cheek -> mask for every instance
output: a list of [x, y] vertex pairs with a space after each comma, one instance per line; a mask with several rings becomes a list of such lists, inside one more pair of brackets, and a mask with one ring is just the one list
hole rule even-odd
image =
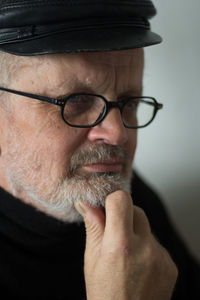
[[31, 107], [31, 113], [28, 118], [20, 118], [14, 122], [23, 136], [24, 141], [29, 149], [35, 149], [36, 152], [40, 150], [42, 157], [50, 159], [52, 161], [64, 161], [68, 160], [71, 155], [76, 147], [81, 143], [84, 138], [84, 130], [77, 128], [73, 128], [64, 123], [60, 115], [60, 110], [55, 108], [54, 106], [47, 106], [43, 105], [34, 107], [34, 103]]
[[51, 172], [53, 172], [55, 176], [59, 176], [66, 172], [68, 169], [72, 155], [85, 141], [86, 136], [85, 129], [74, 128], [67, 126], [65, 123], [63, 127], [50, 129], [46, 132], [46, 137], [39, 141], [41, 145], [40, 148], [43, 148], [42, 153], [44, 164], [48, 169], [51, 168]]
[[[46, 177], [47, 175], [52, 178], [60, 177], [65, 173], [68, 168], [71, 157], [73, 153], [83, 142], [85, 138], [85, 129], [73, 128], [64, 123], [60, 116], [53, 113], [50, 113], [45, 115], [41, 114], [32, 114], [26, 120], [21, 118], [14, 122], [15, 126], [11, 128], [11, 132], [16, 136], [16, 141], [18, 141], [18, 151], [20, 151], [21, 155], [26, 156], [27, 163], [32, 164], [31, 168], [38, 172], [42, 176]], [[34, 166], [36, 160], [38, 165], [37, 170]], [[13, 140], [12, 135], [9, 139]]]

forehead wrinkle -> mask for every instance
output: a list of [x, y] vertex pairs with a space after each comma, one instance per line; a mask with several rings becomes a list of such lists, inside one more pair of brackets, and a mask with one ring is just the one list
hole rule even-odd
[[99, 91], [103, 92], [106, 88], [105, 85], [109, 85], [109, 73], [107, 70], [100, 68], [96, 68], [96, 66], [92, 65], [86, 66], [88, 65], [83, 66], [83, 64], [76, 74], [72, 74], [73, 80], [72, 78], [73, 83], [73, 87], [77, 90], [85, 92], [88, 91], [95, 92]]
[[[55, 68], [54, 75], [56, 80], [53, 80], [53, 84], [52, 88], [48, 87], [48, 91], [54, 93], [54, 89], [56, 88], [56, 91], [64, 95], [67, 93], [80, 92], [91, 92], [100, 89], [101, 85], [106, 81], [101, 79], [101, 73], [99, 69], [95, 68], [93, 64], [80, 60], [70, 61], [69, 58], [71, 57], [67, 57], [67, 61], [63, 62], [53, 65]], [[104, 75], [105, 77], [105, 72]]]
[[[92, 68], [86, 68], [76, 74], [76, 73], [71, 74], [70, 80], [64, 82], [63, 85], [65, 87], [65, 91], [74, 92], [88, 92], [100, 94], [104, 95], [105, 93], [111, 97], [115, 97], [121, 94], [127, 93], [131, 90], [133, 91], [141, 89], [138, 78], [141, 78], [138, 76], [137, 80], [133, 77], [137, 77], [132, 73], [135, 73], [131, 68], [123, 66], [117, 66], [113, 65], [105, 68], [101, 67], [100, 69]], [[139, 75], [137, 69], [136, 72]]]
[[[100, 66], [100, 72], [103, 68], [104, 76], [104, 82], [102, 82], [102, 86], [109, 92], [119, 95], [125, 93], [130, 90], [137, 93], [142, 89], [143, 62], [143, 51], [139, 50], [135, 51], [122, 51], [119, 53], [106, 53], [107, 57], [111, 60], [104, 59], [103, 54], [101, 57], [103, 61], [97, 62]], [[101, 76], [101, 71], [100, 74]]]
[[108, 88], [116, 90], [119, 85], [121, 78], [118, 83], [117, 78], [130, 68], [128, 66], [137, 65], [136, 59], [135, 57], [139, 58], [138, 51], [132, 50], [128, 51], [97, 53], [86, 53], [78, 54], [78, 56], [75, 54], [72, 55], [72, 62], [76, 57], [79, 60], [75, 60], [75, 63], [78, 63], [81, 71], [78, 73], [79, 79], [82, 83], [83, 82], [86, 87], [103, 91], [108, 90]]
[[[35, 79], [32, 84], [34, 90], [34, 84], [39, 93], [41, 93], [52, 96], [56, 96], [60, 93], [72, 92], [88, 90], [94, 91], [105, 94], [108, 91], [121, 92], [132, 87], [134, 82], [133, 73], [139, 73], [132, 70], [137, 67], [137, 61], [139, 58], [138, 51], [129, 51], [98, 53], [66, 54], [50, 55], [42, 57], [25, 59], [22, 69], [25, 74], [26, 72], [26, 68], [29, 67], [28, 74]], [[41, 78], [39, 86], [38, 83], [38, 78]], [[123, 79], [125, 76], [126, 80]]]

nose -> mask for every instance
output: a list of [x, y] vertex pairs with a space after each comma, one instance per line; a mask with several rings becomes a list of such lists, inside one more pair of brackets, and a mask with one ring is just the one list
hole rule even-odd
[[90, 142], [101, 142], [106, 144], [115, 145], [121, 145], [125, 144], [128, 139], [128, 130], [131, 130], [126, 128], [125, 128], [122, 121], [120, 110], [117, 108], [112, 108], [108, 113], [104, 120], [101, 123], [94, 127], [89, 130], [88, 134], [88, 138]]

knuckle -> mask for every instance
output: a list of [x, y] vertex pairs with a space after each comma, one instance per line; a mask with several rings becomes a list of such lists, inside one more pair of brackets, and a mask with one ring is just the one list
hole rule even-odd
[[129, 257], [133, 254], [133, 250], [132, 243], [127, 239], [123, 239], [112, 245], [111, 247], [107, 248], [107, 254], [115, 259], [117, 259], [116, 258], [121, 260], [124, 257]]
[[133, 255], [132, 254], [132, 244], [127, 240], [122, 240], [119, 244], [117, 248], [117, 252], [118, 252], [120, 256], [122, 255], [126, 257], [129, 256]]
[[147, 269], [151, 269], [155, 270], [159, 269], [161, 256], [160, 252], [158, 248], [151, 239], [149, 239], [145, 241], [140, 250], [140, 254], [139, 252], [141, 262]]
[[151, 265], [152, 265], [156, 264], [157, 258], [157, 252], [155, 248], [152, 244], [153, 243], [146, 243], [146, 244], [143, 250], [143, 256], [146, 263], [146, 264]]

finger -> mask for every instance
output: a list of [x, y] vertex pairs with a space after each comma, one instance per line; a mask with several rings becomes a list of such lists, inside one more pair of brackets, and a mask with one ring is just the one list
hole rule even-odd
[[87, 203], [85, 201], [79, 200], [81, 201], [76, 201], [75, 206], [76, 210], [81, 214], [84, 219], [86, 230], [86, 247], [92, 250], [93, 249], [97, 248], [100, 244], [102, 240], [104, 232], [105, 224], [105, 217], [104, 213], [101, 208], [97, 207], [92, 207]]
[[106, 198], [105, 207], [106, 220], [105, 231], [105, 238], [109, 239], [110, 243], [114, 243], [114, 244], [127, 239], [128, 238], [133, 235], [133, 206], [131, 197], [127, 192], [119, 190], [111, 194]]
[[144, 211], [144, 210], [139, 207], [135, 205], [134, 204], [133, 222], [133, 230], [136, 235], [143, 237], [148, 236], [150, 233], [151, 235], [151, 228], [147, 217]]

